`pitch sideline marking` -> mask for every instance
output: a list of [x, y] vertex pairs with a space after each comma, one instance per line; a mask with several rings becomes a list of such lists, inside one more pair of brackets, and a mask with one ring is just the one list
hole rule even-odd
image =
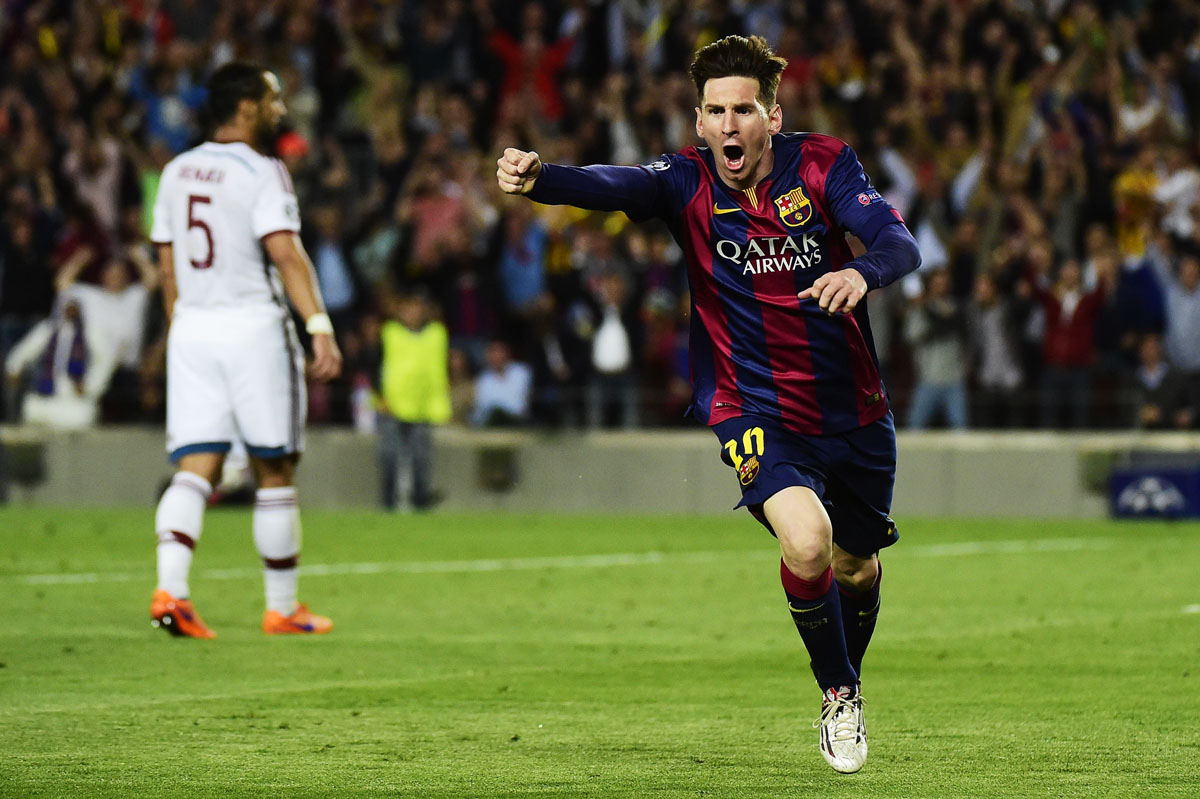
[[1187, 614], [1200, 614], [1200, 604], [1193, 604], [1182, 607], [1182, 613]]
[[[313, 564], [299, 567], [305, 577], [388, 574], [442, 574], [635, 566], [668, 563], [698, 564], [721, 561], [766, 559], [767, 550], [756, 549], [747, 551], [645, 552], [471, 560]], [[1049, 552], [1069, 552], [1108, 548], [1115, 544], [1115, 540], [1106, 538], [1056, 538], [1058, 539], [981, 541], [905, 547], [896, 554], [923, 557], [944, 557], [989, 554], [1027, 554]], [[94, 573], [33, 574], [8, 575], [11, 580], [28, 585], [64, 585], [145, 581], [148, 573]], [[201, 579], [218, 580], [249, 579], [261, 575], [258, 568], [200, 569], [198, 575]]]

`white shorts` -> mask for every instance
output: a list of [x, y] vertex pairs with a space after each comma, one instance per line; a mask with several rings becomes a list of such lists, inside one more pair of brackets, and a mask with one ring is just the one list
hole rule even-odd
[[307, 399], [304, 378], [304, 357], [289, 316], [276, 308], [249, 309], [177, 312], [170, 327], [167, 349], [167, 450], [172, 461], [196, 452], [227, 453], [234, 441], [241, 440], [252, 457], [271, 458], [302, 452]]

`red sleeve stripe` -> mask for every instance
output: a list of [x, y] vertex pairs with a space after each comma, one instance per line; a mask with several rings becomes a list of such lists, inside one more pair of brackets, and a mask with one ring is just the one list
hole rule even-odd
[[281, 184], [287, 193], [296, 194], [287, 167], [279, 159], [270, 159], [276, 170], [280, 178]]

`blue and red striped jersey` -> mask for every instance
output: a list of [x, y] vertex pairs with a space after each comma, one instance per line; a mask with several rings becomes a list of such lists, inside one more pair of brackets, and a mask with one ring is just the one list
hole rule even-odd
[[[865, 298], [851, 314], [827, 315], [814, 300], [799, 300], [797, 295], [825, 273], [841, 269], [854, 259], [845, 237], [849, 231], [869, 246], [884, 227], [904, 221], [873, 187], [852, 148], [836, 138], [809, 132], [773, 135], [774, 164], [771, 174], [752, 189], [731, 189], [719, 177], [709, 148], [691, 147], [641, 167], [544, 165], [529, 197], [539, 202], [625, 212], [634, 220], [662, 218], [685, 253], [691, 290], [690, 368], [693, 387], [692, 415], [709, 426], [747, 413], [768, 417], [801, 434], [834, 434], [870, 424], [886, 414], [888, 406], [875, 355]], [[890, 282], [919, 265], [912, 261], [861, 270], [871, 290]]]

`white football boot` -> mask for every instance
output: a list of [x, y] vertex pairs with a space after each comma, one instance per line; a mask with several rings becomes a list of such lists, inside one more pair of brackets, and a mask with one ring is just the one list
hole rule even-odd
[[828, 689], [824, 694], [820, 716], [812, 725], [820, 730], [820, 747], [822, 755], [833, 769], [841, 773], [854, 773], [861, 769], [867, 757], [868, 750], [862, 698], [857, 686], [842, 686]]

